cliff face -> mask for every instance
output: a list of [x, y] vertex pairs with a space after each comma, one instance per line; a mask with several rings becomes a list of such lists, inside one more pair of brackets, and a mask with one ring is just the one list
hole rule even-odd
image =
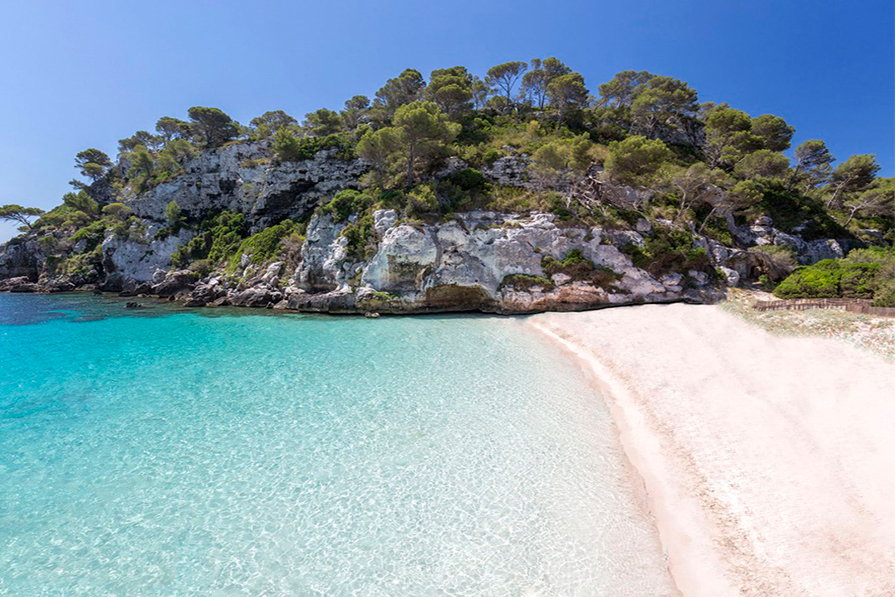
[[[130, 296], [144, 294], [178, 298], [193, 306], [226, 304], [331, 312], [414, 312], [474, 310], [505, 313], [583, 309], [622, 304], [677, 301], [710, 302], [723, 296], [722, 287], [757, 277], [761, 265], [748, 246], [775, 245], [790, 247], [802, 264], [840, 255], [847, 249], [834, 240], [807, 241], [775, 229], [769, 220], [747, 227], [728, 226], [737, 246], [727, 246], [699, 235], [691, 238], [699, 259], [665, 259], [644, 248], [672, 230], [671, 223], [639, 220], [634, 228], [588, 226], [566, 222], [550, 212], [510, 213], [471, 211], [425, 222], [408, 220], [391, 208], [374, 211], [362, 244], [350, 240], [348, 232], [361, 224], [357, 213], [342, 220], [316, 209], [341, 189], [357, 188], [367, 165], [357, 159], [341, 159], [333, 150], [321, 151], [309, 160], [271, 165], [268, 142], [240, 143], [205, 152], [186, 164], [184, 173], [139, 195], [127, 189], [110, 198], [124, 202], [135, 214], [125, 230], [108, 228], [94, 246], [64, 230], [47, 235], [29, 234], [9, 242], [0, 252], [0, 290], [53, 291], [97, 288]], [[198, 233], [201, 220], [224, 210], [243, 214], [250, 234], [289, 218], [308, 222], [300, 255], [258, 263], [252, 254], [238, 255], [229, 265], [213, 264], [211, 273], [172, 268], [172, 255]], [[483, 174], [493, 183], [530, 189], [537, 185], [528, 177], [525, 157], [501, 158]], [[173, 232], [165, 229], [165, 209], [174, 200], [189, 224]], [[56, 266], [60, 259], [74, 260], [80, 265], [61, 274]], [[634, 190], [618, 186], [613, 192], [638, 195]], [[48, 255], [43, 245], [58, 247], [56, 255]]]
[[167, 182], [160, 184], [142, 195], [126, 197], [126, 202], [139, 217], [158, 222], [164, 221], [166, 204], [175, 200], [185, 217], [198, 221], [209, 213], [225, 210], [245, 214], [253, 232], [287, 218], [299, 219], [305, 217], [324, 199], [345, 188], [357, 188], [357, 178], [366, 171], [366, 166], [358, 159], [345, 160], [337, 158], [333, 150], [320, 151], [313, 159], [271, 165], [269, 141], [233, 144], [213, 151], [207, 151], [188, 163], [183, 174]]
[[[548, 310], [578, 310], [604, 305], [682, 300], [708, 302], [719, 296], [710, 283], [713, 272], [696, 269], [657, 277], [638, 267], [618, 248], [644, 243], [638, 232], [610, 232], [599, 228], [559, 227], [553, 214], [537, 213], [524, 216], [489, 212], [466, 212], [440, 224], [402, 223], [394, 210], [381, 210], [373, 213], [375, 231], [380, 239], [375, 254], [364, 261], [351, 257], [341, 232], [351, 221], [336, 224], [330, 216], [314, 216], [309, 227], [301, 265], [284, 294], [285, 305], [295, 308], [354, 308], [392, 312], [458, 310], [525, 312]], [[560, 264], [571, 254], [581, 257], [573, 266]]]

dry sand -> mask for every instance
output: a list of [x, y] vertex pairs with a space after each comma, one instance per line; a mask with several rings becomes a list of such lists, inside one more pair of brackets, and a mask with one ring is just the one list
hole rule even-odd
[[714, 306], [675, 305], [535, 315], [528, 322], [579, 356], [597, 375], [616, 421], [625, 452], [646, 486], [649, 502], [675, 583], [685, 596], [895, 596], [895, 364], [836, 339], [777, 337]]

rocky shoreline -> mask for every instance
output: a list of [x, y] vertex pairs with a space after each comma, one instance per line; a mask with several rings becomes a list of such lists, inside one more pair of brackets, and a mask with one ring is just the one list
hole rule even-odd
[[[472, 311], [509, 314], [548, 311], [571, 311], [632, 304], [679, 302], [713, 302], [723, 297], [711, 270], [697, 269], [655, 276], [634, 265], [623, 249], [643, 243], [643, 236], [637, 232], [558, 226], [554, 214], [539, 213], [528, 216], [482, 212], [460, 214], [453, 220], [437, 224], [403, 223], [392, 209], [374, 212], [374, 227], [379, 238], [377, 253], [364, 260], [352, 255], [342, 231], [353, 222], [353, 216], [340, 223], [328, 215], [315, 215], [308, 227], [299, 265], [290, 273], [282, 261], [258, 267], [245, 255], [237, 272], [216, 271], [204, 276], [186, 269], [167, 270], [154, 266], [160, 256], [147, 245], [108, 237], [103, 244], [105, 275], [99, 282], [77, 285], [69, 280], [33, 280], [27, 275], [0, 281], [0, 291], [23, 292], [104, 291], [127, 297], [150, 296], [182, 302], [186, 306], [232, 306], [332, 313], [415, 313]], [[573, 265], [562, 264], [570, 255], [578, 256]]]
[[[361, 159], [342, 159], [331, 150], [319, 151], [312, 160], [270, 165], [268, 142], [236, 144], [204, 152], [187, 164], [185, 173], [140, 195], [125, 189], [121, 198], [131, 213], [126, 223], [84, 234], [88, 229], [25, 233], [0, 248], [0, 291], [25, 292], [104, 291], [130, 297], [151, 296], [179, 301], [190, 307], [226, 305], [330, 313], [416, 313], [474, 311], [503, 314], [585, 310], [618, 305], [679, 302], [714, 303], [724, 297], [726, 287], [751, 284], [767, 271], [768, 263], [753, 249], [768, 246], [784, 247], [802, 266], [846, 254], [851, 241], [830, 239], [805, 240], [794, 231], [783, 232], [765, 215], [746, 227], [726, 218], [731, 242], [724, 244], [668, 220], [637, 217], [596, 225], [546, 211], [508, 212], [480, 210], [415, 217], [385, 208], [347, 214], [321, 207], [337, 192], [358, 187], [358, 177], [368, 168]], [[259, 234], [279, 222], [302, 222], [300, 242], [286, 259], [281, 250], [272, 257], [243, 251], [222, 262], [195, 259], [177, 268], [177, 252], [206, 231], [200, 223], [223, 212], [244, 218], [247, 234]], [[535, 183], [528, 177], [528, 157], [503, 157], [481, 173], [490, 184], [527, 189]], [[612, 206], [619, 195], [636, 204], [648, 190], [600, 183], [601, 201]], [[111, 201], [111, 190], [102, 179], [89, 188], [92, 195]], [[173, 227], [164, 214], [173, 202], [184, 222]], [[467, 166], [455, 159], [439, 177]], [[569, 202], [582, 190], [566, 189]]]

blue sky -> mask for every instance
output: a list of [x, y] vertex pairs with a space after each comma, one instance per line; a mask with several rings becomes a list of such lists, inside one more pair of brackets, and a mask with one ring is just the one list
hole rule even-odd
[[[338, 109], [351, 94], [372, 94], [388, 78], [410, 66], [426, 74], [434, 69], [462, 64], [478, 74], [502, 61], [555, 55], [583, 74], [591, 90], [624, 69], [645, 70], [686, 80], [706, 100], [724, 101], [753, 114], [779, 114], [797, 128], [794, 143], [822, 137], [840, 161], [855, 153], [875, 153], [886, 177], [895, 174], [895, 13], [892, 0], [855, 2], [754, 0], [750, 2], [690, 0], [565, 1], [389, 2], [212, 1], [94, 2], [5, 1], [0, 4], [0, 178], [3, 182], [0, 201], [49, 208], [57, 204], [75, 173], [72, 157], [81, 149], [95, 146], [114, 156], [117, 140], [139, 129], [151, 130], [160, 115], [185, 118], [188, 106], [216, 105], [243, 123], [270, 109], [283, 109], [300, 119], [307, 112], [323, 106]], [[0, 242], [14, 234], [14, 227], [0, 223]]]

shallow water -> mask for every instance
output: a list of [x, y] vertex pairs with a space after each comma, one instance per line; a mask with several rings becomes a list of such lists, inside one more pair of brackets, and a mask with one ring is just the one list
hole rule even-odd
[[654, 531], [633, 504], [632, 491], [608, 413], [573, 362], [512, 319], [473, 317], [360, 318], [289, 315], [233, 310], [185, 311], [159, 303], [139, 312], [126, 311], [122, 301], [88, 295], [29, 296], [0, 294], [0, 595], [661, 595], [669, 593], [669, 582]]

